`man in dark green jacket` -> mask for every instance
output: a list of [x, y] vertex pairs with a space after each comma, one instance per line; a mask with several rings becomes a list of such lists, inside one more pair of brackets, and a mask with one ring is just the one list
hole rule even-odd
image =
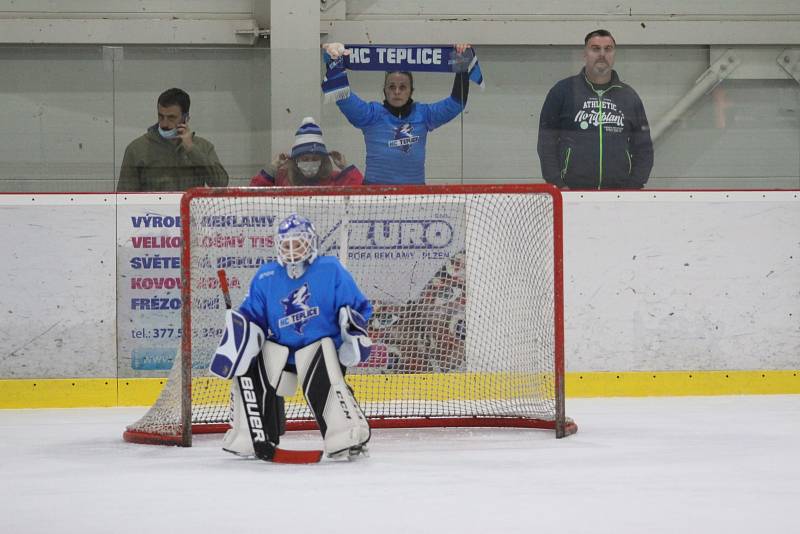
[[121, 167], [117, 192], [144, 191], [183, 191], [192, 187], [207, 186], [227, 186], [229, 177], [218, 158], [212, 143], [196, 135], [189, 127], [189, 115], [190, 99], [188, 94], [180, 89], [174, 88], [166, 91], [159, 96], [157, 104], [158, 122], [149, 128], [146, 133], [130, 143], [126, 149]]
[[548, 93], [540, 114], [538, 150], [544, 180], [562, 189], [641, 189], [647, 181], [653, 165], [653, 148], [647, 119], [641, 99], [631, 87], [621, 81], [613, 68], [615, 56], [615, 40], [607, 30], [596, 30], [586, 35], [584, 54], [585, 66], [579, 74], [560, 81]]

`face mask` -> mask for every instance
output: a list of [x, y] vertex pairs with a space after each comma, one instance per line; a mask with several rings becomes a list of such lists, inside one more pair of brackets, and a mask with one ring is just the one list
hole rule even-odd
[[161, 137], [165, 139], [171, 139], [177, 137], [178, 133], [178, 132], [177, 128], [176, 128], [169, 130], [163, 130], [159, 125], [158, 130], [158, 131]]
[[[158, 125], [158, 131], [161, 137], [165, 139], [172, 139], [178, 137], [178, 131], [177, 127], [170, 130], [164, 130]], [[181, 116], [180, 122], [184, 124], [188, 121], [189, 117], [188, 113], [183, 113]]]
[[311, 177], [316, 175], [321, 165], [321, 161], [300, 161], [296, 163], [298, 168], [302, 172], [305, 177]]

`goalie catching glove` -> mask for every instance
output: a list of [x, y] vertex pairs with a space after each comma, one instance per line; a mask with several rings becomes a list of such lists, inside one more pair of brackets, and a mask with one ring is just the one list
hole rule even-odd
[[339, 309], [339, 325], [341, 330], [342, 344], [339, 349], [338, 356], [341, 364], [347, 367], [351, 367], [367, 360], [370, 354], [372, 346], [372, 342], [367, 331], [367, 322], [362, 315], [348, 306], [345, 306]]
[[225, 321], [226, 327], [218, 347], [210, 365], [210, 373], [225, 379], [245, 374], [250, 366], [252, 361], [260, 352], [265, 339], [264, 331], [257, 324], [250, 321], [241, 313], [231, 309], [227, 309]]

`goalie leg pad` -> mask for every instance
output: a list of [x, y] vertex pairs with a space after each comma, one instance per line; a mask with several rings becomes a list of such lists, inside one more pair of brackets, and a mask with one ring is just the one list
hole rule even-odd
[[238, 377], [231, 381], [230, 402], [230, 421], [231, 427], [225, 434], [223, 438], [222, 445], [223, 450], [244, 457], [254, 457], [255, 453], [248, 423], [239, 382]]
[[284, 435], [286, 425], [285, 406], [284, 397], [294, 395], [297, 388], [297, 374], [285, 368], [290, 352], [288, 347], [266, 340], [262, 346], [262, 356], [264, 359], [267, 378], [271, 387], [276, 390], [276, 410], [279, 422], [279, 435]]
[[266, 341], [262, 347], [262, 351], [265, 361], [266, 370], [269, 382], [272, 387], [277, 390], [277, 395], [282, 397], [294, 395], [297, 387], [297, 374], [285, 369], [289, 354], [289, 348], [271, 341]]
[[271, 459], [279, 440], [281, 421], [280, 413], [282, 406], [277, 401], [275, 389], [271, 387], [266, 379], [266, 371], [261, 358], [256, 358], [252, 363], [247, 373], [233, 379], [231, 393], [232, 411], [231, 429], [227, 431], [223, 439], [223, 450], [242, 456], [250, 457], [254, 456], [266, 460]]
[[329, 337], [323, 339], [299, 350], [295, 354], [298, 373], [305, 398], [318, 424], [324, 440], [325, 453], [331, 456], [346, 450], [361, 448], [370, 439], [370, 428], [366, 419], [352, 392], [345, 380], [334, 343]]

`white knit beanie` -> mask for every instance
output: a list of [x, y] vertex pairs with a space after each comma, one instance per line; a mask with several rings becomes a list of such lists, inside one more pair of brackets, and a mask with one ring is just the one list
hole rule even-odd
[[329, 154], [324, 144], [321, 128], [317, 125], [312, 117], [305, 117], [295, 135], [295, 141], [292, 147], [291, 154], [291, 158], [294, 159], [304, 154], [313, 153], [324, 155]]

